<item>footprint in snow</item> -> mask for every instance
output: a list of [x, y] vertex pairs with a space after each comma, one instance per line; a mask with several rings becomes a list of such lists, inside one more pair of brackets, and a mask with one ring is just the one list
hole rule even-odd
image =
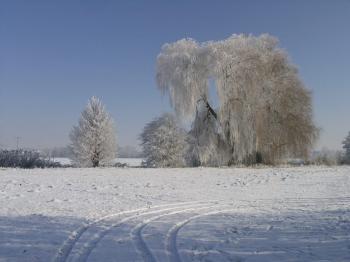
[[39, 193], [40, 191], [40, 189], [29, 189], [31, 190], [27, 190], [27, 192], [32, 193]]
[[17, 198], [22, 197], [25, 195], [21, 194], [16, 194], [15, 197], [19, 197]]
[[54, 198], [46, 202], [51, 203], [49, 202], [61, 203], [62, 201], [62, 200]]

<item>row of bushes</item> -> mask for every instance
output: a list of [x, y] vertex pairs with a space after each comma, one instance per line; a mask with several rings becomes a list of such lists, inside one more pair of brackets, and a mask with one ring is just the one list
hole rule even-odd
[[3, 167], [9, 167], [30, 168], [34, 168], [61, 167], [63, 166], [59, 163], [44, 159], [40, 156], [39, 152], [35, 151], [27, 150], [0, 150], [0, 166]]
[[[0, 150], [0, 167], [25, 168], [44, 168], [67, 167], [57, 162], [56, 162], [43, 158], [38, 151], [28, 150]], [[297, 161], [288, 161], [288, 164], [293, 165], [340, 165], [349, 163], [345, 161], [345, 156], [342, 152], [338, 151], [334, 151], [323, 149], [312, 156], [310, 160], [306, 162], [301, 160]], [[116, 163], [112, 166], [117, 167], [127, 167], [127, 164]], [[145, 162], [141, 166], [146, 167]]]
[[320, 151], [316, 152], [314, 152], [307, 164], [314, 165], [326, 165], [330, 166], [337, 165], [341, 165], [350, 164], [346, 155], [343, 151], [335, 151], [324, 148]]

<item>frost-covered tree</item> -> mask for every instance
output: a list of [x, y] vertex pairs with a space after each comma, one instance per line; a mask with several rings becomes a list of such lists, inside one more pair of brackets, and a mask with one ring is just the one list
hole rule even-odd
[[74, 160], [79, 166], [90, 167], [97, 167], [101, 164], [106, 164], [116, 156], [116, 139], [114, 123], [101, 101], [97, 97], [92, 97], [89, 101], [84, 111], [82, 113], [78, 125], [73, 127], [73, 129], [70, 135], [72, 150], [74, 154]]
[[345, 149], [344, 162], [348, 164], [350, 164], [350, 131], [348, 135], [344, 140], [343, 143], [343, 148]]
[[[164, 92], [168, 92], [173, 106], [179, 116], [193, 116], [196, 112], [196, 106], [199, 99], [206, 103], [207, 113], [212, 114], [219, 124], [226, 146], [230, 147], [231, 155], [228, 164], [237, 163], [253, 164], [260, 161], [273, 164], [285, 157], [293, 156], [306, 158], [317, 135], [317, 129], [313, 123], [311, 97], [310, 93], [304, 86], [298, 75], [297, 70], [290, 62], [286, 53], [278, 47], [278, 40], [268, 35], [262, 35], [258, 37], [243, 35], [235, 35], [222, 41], [199, 44], [193, 40], [187, 39], [164, 45], [157, 59], [157, 77], [158, 87]], [[217, 115], [208, 102], [208, 83], [209, 79], [214, 79], [219, 97], [219, 108]]]
[[278, 47], [278, 40], [268, 35], [262, 35], [258, 37], [239, 35], [234, 35], [226, 40], [215, 43], [213, 51], [217, 57], [216, 61], [215, 72], [221, 105], [219, 114], [224, 133], [228, 143], [234, 148], [233, 155], [234, 162], [243, 163], [255, 163], [258, 155], [263, 162], [272, 164], [287, 156], [307, 157], [317, 134], [317, 128], [313, 125], [311, 98], [310, 93], [304, 86], [297, 73], [297, 69], [290, 63], [287, 54]]
[[146, 125], [141, 135], [140, 136], [141, 144], [145, 158], [145, 165], [148, 167], [181, 167], [185, 165], [186, 138], [186, 134], [182, 128], [180, 128], [176, 119], [172, 114], [165, 114], [160, 117], [155, 119]]

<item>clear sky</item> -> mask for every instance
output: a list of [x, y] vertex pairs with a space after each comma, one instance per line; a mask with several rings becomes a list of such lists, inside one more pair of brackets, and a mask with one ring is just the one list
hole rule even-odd
[[298, 65], [302, 79], [313, 92], [315, 121], [323, 130], [317, 147], [341, 148], [341, 142], [350, 129], [350, 0], [336, 0], [244, 1], [167, 0], [157, 1], [119, 1], [99, 0], [33, 1], [1, 0], [0, 5], [0, 146], [14, 147], [18, 135], [22, 146], [39, 148], [65, 145], [69, 143], [68, 135], [90, 96], [95, 95], [101, 98], [116, 121], [120, 145], [138, 145], [137, 137], [147, 121], [170, 109], [167, 97], [162, 97], [155, 85], [155, 59], [163, 44], [187, 37], [202, 41], [224, 39], [235, 33], [270, 34], [279, 37], [281, 46], [287, 50], [294, 64]]

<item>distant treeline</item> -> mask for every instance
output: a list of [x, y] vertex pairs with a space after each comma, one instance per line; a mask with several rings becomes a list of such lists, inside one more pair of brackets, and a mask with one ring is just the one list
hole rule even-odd
[[58, 167], [62, 167], [60, 163], [55, 162], [45, 159], [41, 157], [39, 152], [38, 151], [30, 150], [24, 150], [20, 149], [18, 150], [0, 150], [0, 166], [3, 167], [8, 167], [17, 168], [15, 167], [24, 168], [37, 168]]
[[[40, 152], [40, 153], [43, 157], [50, 158], [66, 158], [73, 159], [73, 154], [72, 150], [70, 146], [67, 146], [63, 147], [57, 147], [45, 149]], [[143, 157], [143, 153], [133, 146], [118, 146], [117, 151], [117, 156], [121, 158], [141, 158]]]

